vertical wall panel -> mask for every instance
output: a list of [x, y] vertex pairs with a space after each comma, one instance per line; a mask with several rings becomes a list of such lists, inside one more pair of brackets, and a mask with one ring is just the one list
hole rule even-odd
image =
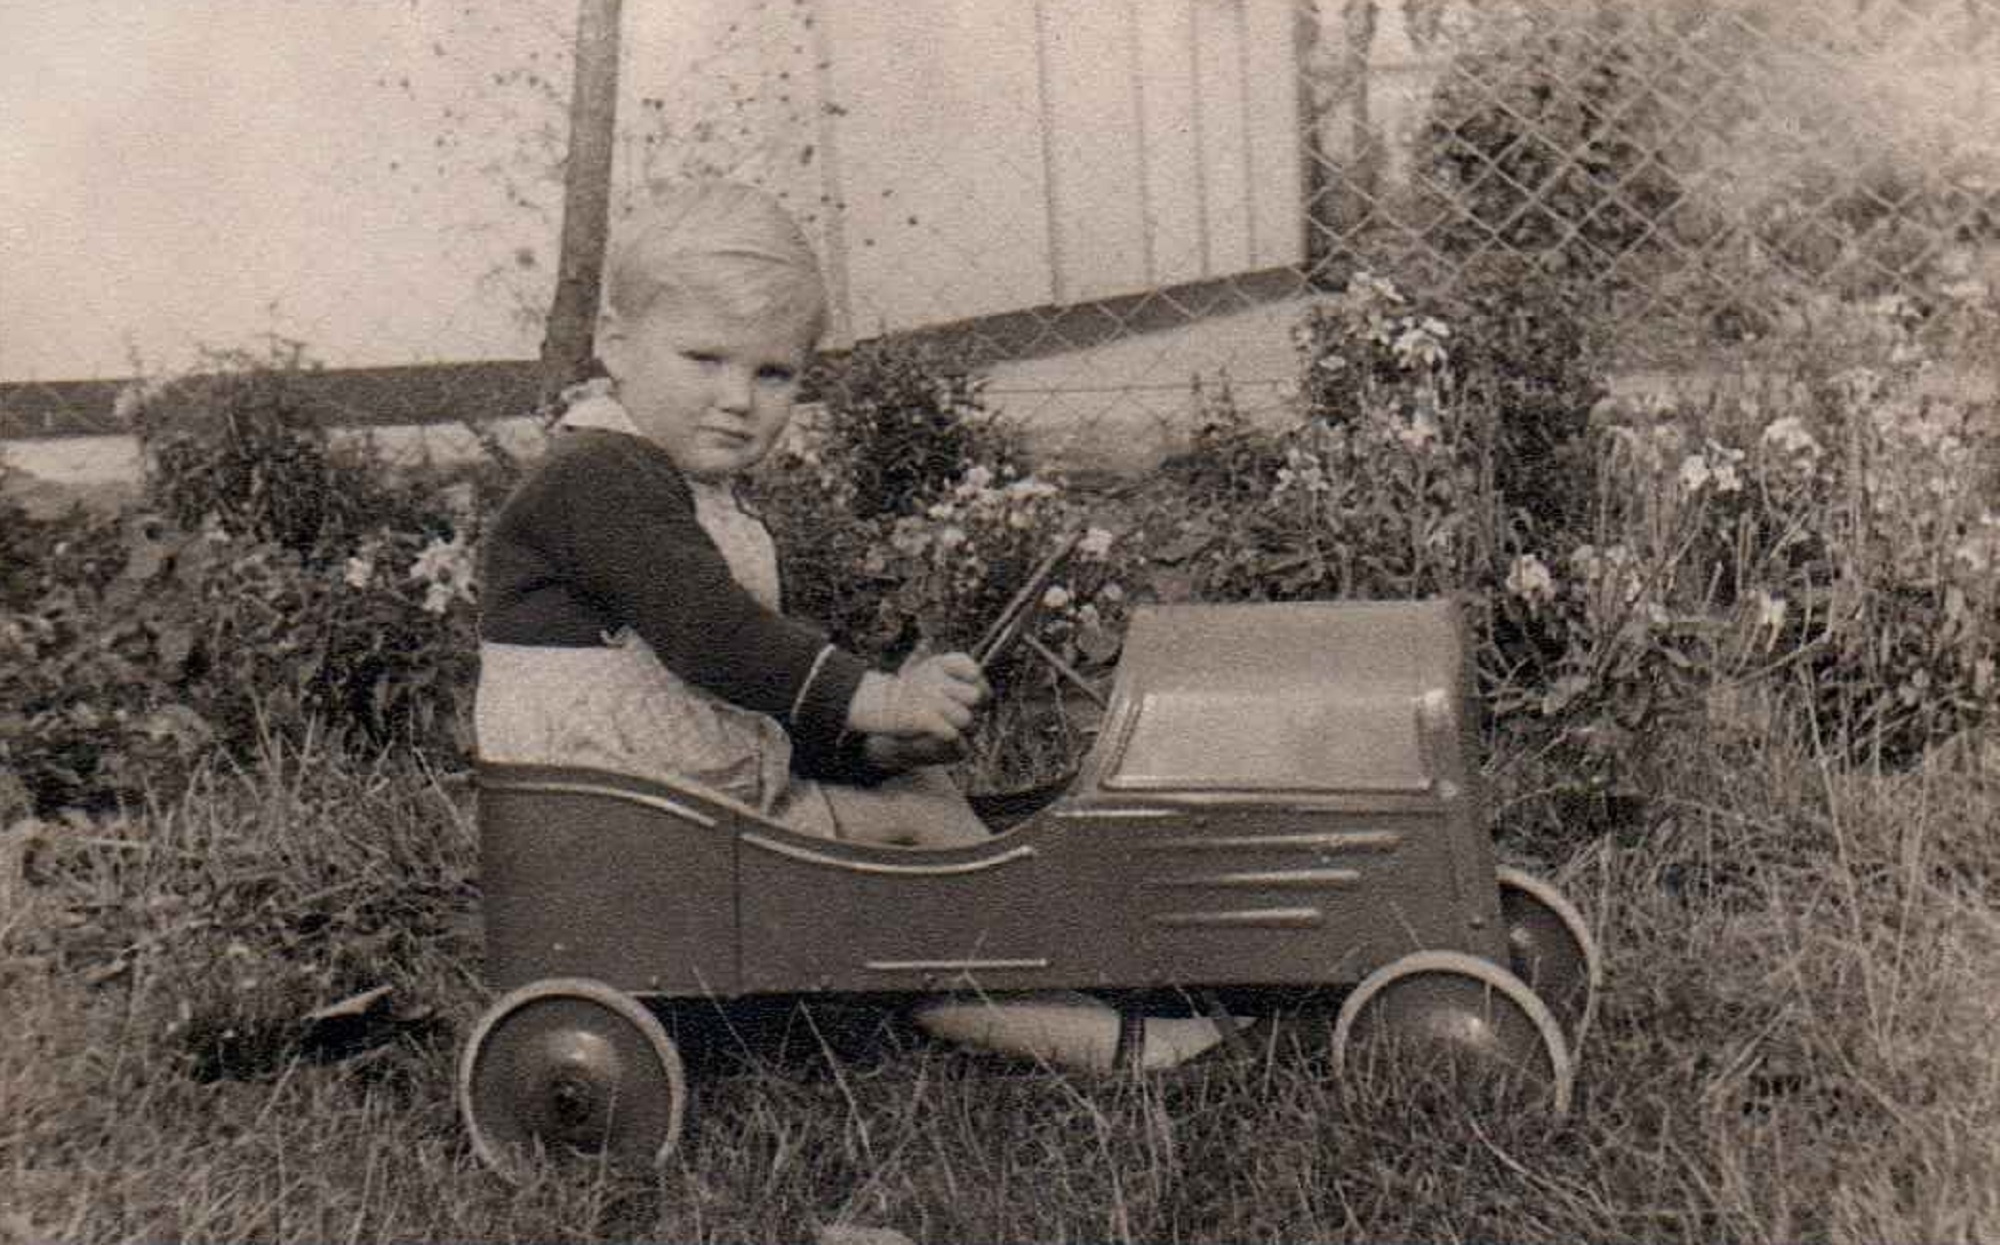
[[1146, 231], [1141, 128], [1134, 88], [1130, 12], [1120, 0], [1039, 0], [1042, 66], [1048, 97], [1051, 215], [1054, 228], [1057, 301], [1070, 302], [1135, 292], [1146, 288]]
[[1250, 268], [1249, 215], [1246, 192], [1248, 170], [1245, 125], [1241, 6], [1247, 0], [1196, 0], [1193, 49], [1197, 116], [1208, 245], [1206, 277], [1240, 271]]
[[918, 6], [834, 0], [821, 8], [833, 61], [829, 73], [842, 200], [841, 226], [853, 330], [857, 337], [1043, 304], [1052, 284], [1034, 5], [976, 0], [933, 0]]
[[1146, 156], [1147, 198], [1152, 220], [1153, 285], [1170, 285], [1199, 279], [1205, 271], [1202, 178], [1193, 118], [1196, 108], [1192, 62], [1194, 35], [1193, 0], [1134, 0], [1138, 24], [1139, 66], [1144, 92], [1142, 135]]
[[1245, 138], [1250, 164], [1251, 223], [1254, 240], [1249, 266], [1258, 270], [1303, 262], [1301, 143], [1299, 112], [1299, 75], [1296, 50], [1297, 0], [1246, 0], [1247, 113]]

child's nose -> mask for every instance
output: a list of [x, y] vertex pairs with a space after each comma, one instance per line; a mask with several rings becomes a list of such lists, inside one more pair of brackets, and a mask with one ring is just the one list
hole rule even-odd
[[720, 368], [715, 383], [715, 401], [717, 406], [725, 410], [742, 411], [750, 408], [753, 386], [753, 379], [750, 369], [731, 365]]

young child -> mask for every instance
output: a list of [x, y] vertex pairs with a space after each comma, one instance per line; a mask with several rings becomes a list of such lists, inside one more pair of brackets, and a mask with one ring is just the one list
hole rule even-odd
[[968, 655], [942, 654], [888, 675], [828, 643], [818, 630], [782, 614], [776, 554], [769, 531], [738, 502], [733, 483], [772, 450], [788, 424], [802, 370], [825, 325], [825, 295], [814, 255], [802, 232], [771, 197], [743, 185], [704, 182], [665, 194], [625, 221], [609, 257], [597, 351], [609, 379], [589, 385], [561, 421], [552, 451], [503, 506], [485, 542], [475, 727], [480, 758], [495, 762], [573, 764], [695, 782], [803, 833], [930, 845], [976, 841], [987, 833], [946, 777], [920, 765], [953, 757], [988, 688]]

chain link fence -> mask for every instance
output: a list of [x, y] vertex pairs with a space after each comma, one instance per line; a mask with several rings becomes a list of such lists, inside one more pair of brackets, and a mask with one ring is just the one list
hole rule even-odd
[[[1885, 318], [1910, 326], [1956, 311], [1992, 316], [2000, 257], [2000, 0], [1230, 0], [945, 0], [914, 6], [844, 0], [774, 0], [707, 7], [628, 0], [617, 191], [628, 201], [656, 179], [711, 173], [756, 180], [778, 191], [816, 234], [835, 301], [834, 350], [884, 336], [925, 342], [986, 373], [986, 400], [1065, 446], [1158, 449], [1219, 384], [1245, 412], [1282, 415], [1298, 377], [1292, 335], [1309, 300], [1366, 270], [1438, 300], [1508, 273], [1539, 273], [1563, 288], [1617, 375], [1686, 376], [1772, 341]], [[526, 407], [535, 389], [528, 364], [463, 363], [327, 378], [328, 418], [357, 423], [425, 422]], [[113, 384], [6, 386], [0, 406], [10, 436], [115, 430]], [[1962, 340], [1943, 361], [1976, 382], [1993, 361]]]
[[[1990, 70], [2000, 52], [2000, 7], [1989, 1], [1803, 5], [1765, 0], [1521, 5], [1454, 14], [1455, 24], [1406, 19], [1399, 36], [1409, 61], [1372, 61], [1388, 6], [1349, 3], [1336, 42], [1308, 63], [1319, 179], [1311, 200], [1316, 272], [1368, 265], [1448, 289], [1489, 255], [1523, 256], [1597, 296], [1621, 362], [1684, 365], [1718, 346], [1768, 335], [1813, 316], [1900, 295], [1920, 310], [1989, 292], [2000, 229], [2000, 92]], [[1370, 110], [1385, 99], [1394, 120]]]

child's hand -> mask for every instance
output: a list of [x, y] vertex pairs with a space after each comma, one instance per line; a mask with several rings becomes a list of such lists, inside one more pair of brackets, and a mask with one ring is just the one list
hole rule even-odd
[[965, 653], [948, 653], [909, 664], [896, 676], [872, 672], [864, 677], [849, 708], [848, 725], [854, 730], [887, 736], [924, 737], [955, 744], [973, 721], [973, 712], [991, 694], [977, 663]]

